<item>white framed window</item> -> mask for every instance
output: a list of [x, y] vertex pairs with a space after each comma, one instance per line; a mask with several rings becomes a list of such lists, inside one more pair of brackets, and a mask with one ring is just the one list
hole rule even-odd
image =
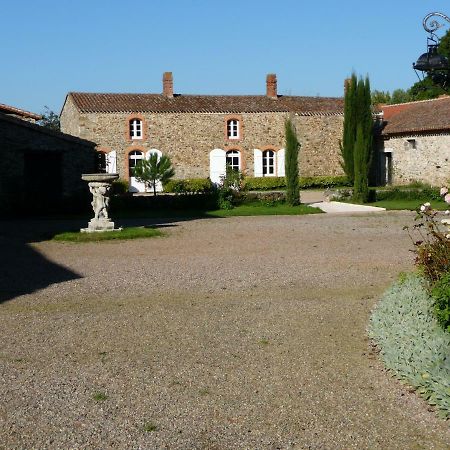
[[232, 169], [236, 170], [240, 170], [240, 152], [236, 150], [231, 150], [226, 152], [226, 165], [229, 165]]
[[275, 152], [272, 150], [266, 150], [262, 152], [262, 175], [265, 176], [275, 176]]
[[227, 121], [227, 135], [228, 139], [239, 139], [240, 135], [239, 130], [239, 121], [236, 119], [232, 119]]
[[129, 128], [130, 138], [133, 139], [142, 139], [143, 137], [142, 128], [143, 130], [142, 124], [142, 120], [136, 118], [129, 121]]
[[129, 172], [129, 177], [134, 177], [134, 169], [136, 166], [138, 161], [144, 159], [144, 155], [142, 151], [136, 150], [129, 152], [128, 158]]

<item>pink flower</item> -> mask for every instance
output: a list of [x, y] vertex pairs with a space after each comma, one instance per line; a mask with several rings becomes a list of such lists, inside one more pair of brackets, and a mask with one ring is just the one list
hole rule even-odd
[[440, 195], [443, 196], [447, 194], [448, 192], [448, 188], [446, 187], [441, 187], [440, 191]]
[[449, 204], [450, 204], [450, 194], [447, 193], [444, 198], [444, 201]]

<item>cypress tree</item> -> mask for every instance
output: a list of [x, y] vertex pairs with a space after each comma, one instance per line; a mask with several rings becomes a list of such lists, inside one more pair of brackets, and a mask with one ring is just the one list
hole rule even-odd
[[340, 145], [342, 160], [341, 165], [351, 184], [353, 184], [354, 178], [354, 147], [356, 138], [357, 120], [356, 95], [357, 87], [357, 78], [355, 73], [353, 73], [350, 79], [346, 80], [345, 86], [344, 109], [343, 139]]
[[356, 92], [356, 103], [357, 125], [354, 149], [354, 200], [361, 202], [367, 202], [369, 194], [368, 183], [368, 178], [372, 156], [373, 128], [373, 123], [371, 105], [370, 83], [367, 76], [365, 80], [360, 79], [357, 83]]
[[286, 141], [285, 160], [286, 195], [286, 202], [291, 206], [299, 205], [300, 201], [299, 176], [298, 157], [300, 146], [297, 136], [296, 131], [291, 119], [287, 119], [285, 123], [285, 137]]

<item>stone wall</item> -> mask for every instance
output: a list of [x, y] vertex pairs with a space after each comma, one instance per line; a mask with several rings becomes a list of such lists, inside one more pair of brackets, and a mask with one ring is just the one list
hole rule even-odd
[[[147, 113], [143, 114], [109, 113], [78, 113], [69, 96], [61, 116], [61, 125], [63, 131], [97, 143], [97, 150], [108, 152], [114, 150], [117, 154], [117, 169], [121, 178], [128, 179], [128, 153], [133, 150], [147, 151], [151, 149], [157, 149], [171, 158], [176, 171], [176, 178], [204, 178], [209, 176], [209, 155], [212, 150], [218, 148], [225, 150], [238, 149], [241, 153], [241, 163], [243, 172], [250, 176], [254, 174], [253, 157], [253, 149], [270, 149], [277, 150], [284, 147], [284, 124], [287, 114], [274, 112], [260, 113], [245, 113], [234, 115], [222, 113]], [[342, 132], [343, 116], [305, 117], [296, 116], [295, 119], [302, 144], [300, 161], [302, 175], [306, 176], [343, 174], [339, 162], [339, 142]], [[140, 117], [144, 122], [144, 138], [131, 140], [128, 135], [128, 122], [133, 117]], [[242, 126], [240, 139], [234, 140], [228, 139], [226, 135], [226, 121], [231, 117], [238, 117]]]
[[344, 175], [341, 165], [341, 156], [339, 143], [342, 138], [343, 122], [343, 115], [334, 116], [295, 116], [295, 123], [300, 142], [302, 146], [300, 153], [300, 170], [301, 176], [331, 176]]
[[387, 139], [384, 143], [384, 152], [391, 152], [392, 164], [392, 184], [398, 185], [407, 184], [413, 181], [420, 181], [436, 186], [447, 185], [450, 179], [450, 134], [443, 134], [439, 135], [405, 136]]
[[[32, 124], [22, 120], [0, 114], [0, 152], [2, 160], [0, 167], [0, 207], [3, 212], [28, 203], [27, 195], [31, 193], [34, 199], [41, 201], [43, 206], [51, 206], [46, 204], [48, 199], [44, 190], [40, 190], [40, 186], [49, 186], [53, 179], [58, 180], [59, 186], [58, 191], [53, 198], [58, 197], [61, 201], [83, 197], [86, 191], [86, 183], [81, 180], [81, 174], [95, 170], [95, 143], [84, 141], [56, 131], [48, 130], [38, 125]], [[47, 174], [45, 163], [46, 156], [53, 155], [53, 161], [57, 160], [60, 169], [59, 173], [54, 173], [49, 169]], [[31, 167], [26, 168], [27, 162], [36, 162], [36, 171]], [[26, 176], [27, 169], [30, 176]], [[36, 205], [30, 204], [30, 208]]]

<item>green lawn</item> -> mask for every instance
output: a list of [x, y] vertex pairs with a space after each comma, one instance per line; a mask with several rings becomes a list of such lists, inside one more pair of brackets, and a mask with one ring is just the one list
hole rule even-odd
[[274, 206], [268, 206], [257, 204], [255, 205], [250, 204], [246, 205], [241, 205], [229, 210], [215, 210], [206, 212], [206, 216], [217, 217], [246, 216], [275, 215], [300, 215], [321, 213], [324, 212], [317, 208], [312, 207], [302, 204], [298, 206], [292, 207], [285, 204], [281, 204]]
[[56, 241], [79, 242], [95, 242], [109, 240], [116, 240], [131, 239], [155, 237], [164, 235], [161, 231], [157, 229], [144, 227], [132, 227], [126, 228], [120, 231], [98, 232], [93, 233], [77, 232], [67, 232], [56, 234], [52, 239]]
[[432, 208], [439, 210], [445, 210], [449, 208], [448, 204], [441, 200], [433, 200], [425, 199], [419, 200], [383, 200], [371, 203], [367, 203], [367, 205], [372, 206], [381, 207], [385, 208], [389, 210], [415, 210], [419, 207], [426, 202], [430, 202]]
[[169, 209], [144, 209], [112, 212], [110, 217], [119, 218], [189, 218], [214, 217], [249, 216], [272, 215], [300, 215], [322, 213], [320, 209], [311, 207], [303, 204], [293, 207], [283, 204], [279, 204], [271, 206], [264, 205], [259, 202], [247, 204], [237, 206], [229, 210], [224, 210], [218, 209], [214, 210], [194, 209], [185, 210]]

